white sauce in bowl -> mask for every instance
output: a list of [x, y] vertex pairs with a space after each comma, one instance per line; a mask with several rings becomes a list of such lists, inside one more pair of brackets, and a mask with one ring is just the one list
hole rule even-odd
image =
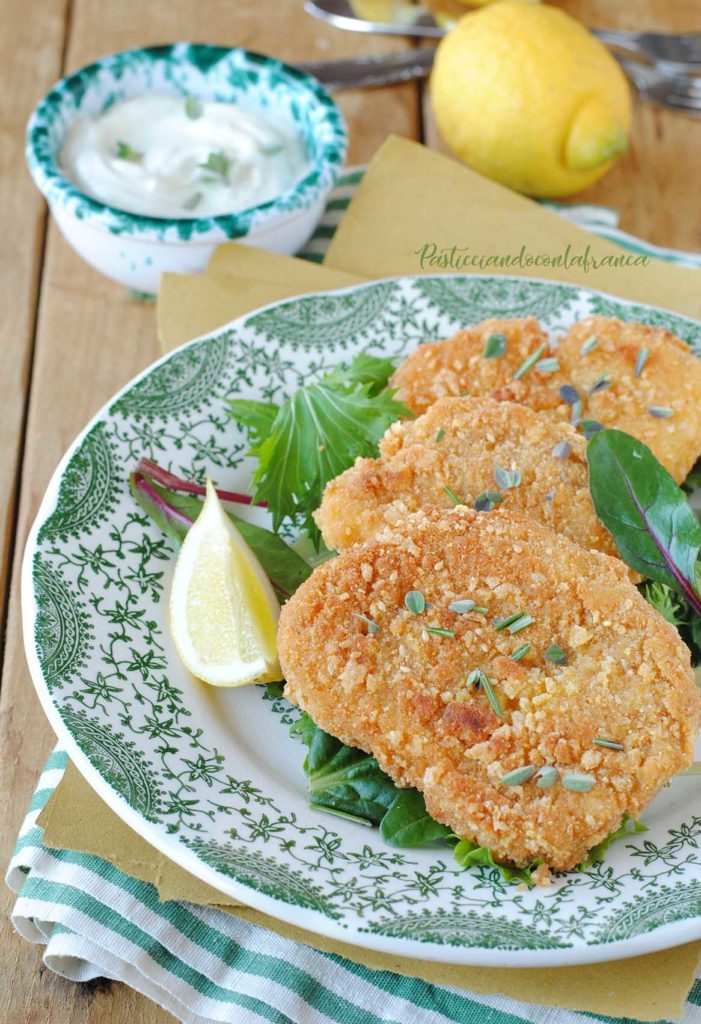
[[80, 118], [70, 124], [58, 159], [63, 171], [81, 191], [105, 204], [132, 213], [161, 218], [175, 219], [232, 214], [270, 201], [294, 185], [310, 169], [302, 137], [291, 127], [272, 121], [265, 112], [252, 112], [232, 103], [201, 101], [193, 97], [146, 94], [116, 103], [100, 115]]

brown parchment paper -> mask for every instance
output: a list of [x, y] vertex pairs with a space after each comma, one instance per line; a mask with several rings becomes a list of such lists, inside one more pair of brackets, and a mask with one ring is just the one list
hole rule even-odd
[[[701, 270], [683, 267], [661, 260], [637, 256], [638, 263], [615, 267], [615, 260], [635, 258], [613, 243], [584, 230], [550, 210], [477, 174], [454, 160], [407, 139], [391, 136], [376, 154], [330, 244], [323, 265], [373, 278], [401, 274], [434, 273], [499, 273], [567, 281], [614, 294], [622, 298], [657, 305], [701, 320]], [[475, 257], [519, 256], [523, 248], [524, 256], [574, 258], [580, 256], [603, 261], [600, 267], [568, 266], [453, 266], [421, 265], [419, 254], [426, 245], [435, 244], [438, 252]]]
[[[335, 236], [323, 266], [230, 243], [219, 247], [205, 275], [164, 275], [157, 306], [159, 340], [164, 352], [269, 302], [307, 292], [345, 287], [365, 278], [427, 272], [458, 272], [522, 274], [568, 281], [701, 318], [701, 272], [651, 259], [646, 266], [618, 267], [613, 259], [599, 268], [567, 267], [421, 267], [417, 254], [426, 244], [478, 254], [531, 253], [588, 252], [590, 258], [619, 257], [624, 250], [567, 222], [550, 211], [487, 180], [446, 157], [407, 140], [391, 136], [376, 155]], [[387, 956], [324, 938], [283, 923], [233, 901], [181, 869], [129, 829], [70, 767], [41, 817], [47, 845], [93, 852], [134, 876], [157, 885], [161, 899], [182, 899], [216, 907], [288, 937], [380, 970], [387, 970], [481, 993], [498, 992], [527, 1002], [649, 1021], [680, 1015], [701, 955], [701, 941], [639, 958], [575, 967], [539, 969], [476, 968]]]

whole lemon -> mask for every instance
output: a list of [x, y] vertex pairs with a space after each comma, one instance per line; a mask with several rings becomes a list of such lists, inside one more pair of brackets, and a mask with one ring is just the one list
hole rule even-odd
[[438, 127], [447, 144], [465, 162], [484, 175], [525, 194], [542, 197], [566, 196], [585, 188], [601, 177], [626, 147], [631, 119], [629, 83], [612, 55], [580, 23], [556, 7], [504, 0], [464, 16], [438, 46], [431, 82], [432, 103]]

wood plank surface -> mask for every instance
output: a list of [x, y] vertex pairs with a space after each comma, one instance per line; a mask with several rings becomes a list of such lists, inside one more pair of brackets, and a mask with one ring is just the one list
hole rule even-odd
[[[323, 59], [403, 48], [404, 42], [343, 33], [307, 18], [300, 0], [235, 0], [168, 0], [120, 0], [119, 4], [92, 0], [0, 0], [0, 56], [6, 79], [0, 102], [0, 223], [7, 249], [0, 258], [5, 360], [0, 386], [0, 492], [6, 502], [17, 476], [18, 459], [24, 445], [2, 691], [0, 695], [0, 797], [4, 811], [0, 861], [4, 869], [38, 775], [54, 740], [31, 686], [22, 650], [18, 571], [27, 531], [57, 460], [86, 421], [127, 379], [158, 355], [153, 307], [131, 301], [123, 290], [97, 275], [74, 255], [52, 225], [49, 230], [40, 289], [26, 437], [22, 430], [36, 315], [39, 273], [43, 243], [43, 207], [22, 166], [22, 133], [27, 111], [60, 71], [65, 35], [67, 71], [105, 53], [135, 45], [186, 39], [247, 46], [291, 60]], [[621, 210], [623, 227], [632, 232], [669, 246], [701, 249], [701, 210], [694, 181], [701, 154], [701, 123], [637, 104], [632, 150], [615, 170], [579, 200], [603, 202]], [[124, 986], [103, 983], [76, 986], [41, 968], [41, 949], [29, 946], [12, 932], [7, 918], [14, 898], [5, 889], [0, 904], [0, 1021], [10, 1024], [160, 1024], [173, 1018]], [[367, 160], [389, 132], [420, 137], [419, 87], [407, 86], [371, 91], [350, 91], [338, 97], [350, 127], [352, 163]], [[670, 30], [701, 29], [699, 0], [639, 0], [635, 5], [620, 5], [611, 0], [566, 0], [562, 5], [591, 24], [658, 27]], [[3, 544], [11, 534], [13, 500], [0, 515]], [[428, 113], [428, 141], [437, 144]]]
[[[154, 307], [131, 301], [124, 290], [98, 275], [69, 249], [52, 224], [48, 234], [28, 417], [0, 709], [0, 791], [3, 795], [4, 826], [0, 840], [0, 864], [6, 865], [40, 769], [55, 740], [35, 696], [23, 655], [19, 598], [19, 568], [26, 535], [46, 485], [60, 457], [87, 420], [122, 385], [158, 355]], [[209, 0], [205, 6], [193, 0], [169, 0], [168, 4], [127, 0], [109, 4], [92, 0], [75, 0], [68, 26], [67, 72], [105, 53], [138, 45], [188, 39], [251, 47], [290, 60], [323, 59], [403, 48], [404, 41], [369, 40], [328, 28], [305, 15], [298, 0], [277, 0], [272, 6], [256, 0]], [[74, 985], [41, 968], [41, 948], [31, 948], [12, 931], [8, 917], [14, 899], [5, 888], [0, 901], [0, 1021], [10, 1024], [86, 1024], [96, 1022], [153, 1024], [173, 1018], [123, 985]], [[420, 108], [415, 84], [388, 89], [346, 92], [338, 99], [350, 128], [350, 162], [366, 162], [390, 130], [417, 138]], [[44, 9], [50, 5], [55, 15], [60, 13], [57, 3], [30, 1], [20, 23], [32, 16], [40, 33]], [[16, 313], [32, 324], [34, 311], [28, 296], [21, 294]], [[32, 288], [34, 279], [29, 267], [16, 274], [16, 290]], [[23, 58], [29, 75], [38, 59], [35, 38]], [[12, 162], [15, 180], [24, 175], [20, 140]], [[38, 211], [42, 208], [29, 183], [26, 196]], [[31, 104], [51, 82], [36, 82]], [[22, 131], [22, 118], [12, 118], [13, 139]], [[31, 227], [18, 217], [10, 235]], [[57, 78], [58, 64], [48, 77]], [[20, 17], [15, 4], [12, 17]]]
[[0, 251], [0, 337], [2, 341], [2, 369], [0, 373], [0, 636], [4, 625], [16, 499], [16, 487], [21, 455], [46, 215], [43, 199], [34, 186], [24, 162], [24, 129], [31, 110], [60, 74], [63, 52], [68, 0], [36, 0], [32, 19], [18, 18], [16, 0], [0, 0], [0, 64], [4, 86], [0, 91], [0, 237], [4, 243]]

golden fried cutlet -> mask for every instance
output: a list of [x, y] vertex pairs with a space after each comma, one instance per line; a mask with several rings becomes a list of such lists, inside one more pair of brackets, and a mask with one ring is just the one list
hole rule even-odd
[[[442, 342], [421, 346], [401, 363], [391, 381], [400, 390], [398, 395], [416, 414], [423, 413], [434, 401], [447, 394], [490, 395], [496, 399], [522, 403], [556, 420], [572, 420], [572, 397], [579, 398], [578, 418], [621, 429], [645, 442], [679, 483], [684, 479], [701, 452], [701, 361], [691, 353], [687, 345], [669, 331], [597, 315], [574, 325], [547, 357], [556, 359], [560, 368], [544, 373], [537, 363], [517, 380], [515, 376], [527, 357], [539, 349], [545, 340], [535, 320], [485, 321]], [[505, 355], [487, 360], [483, 355], [487, 338], [495, 332], [508, 337]], [[562, 385], [569, 385], [569, 403], [561, 395]]]
[[[501, 508], [520, 511], [587, 548], [594, 548], [613, 555], [619, 554], [610, 535], [597, 518], [590, 497], [585, 438], [566, 422], [553, 422], [525, 406], [483, 398], [443, 398], [416, 420], [399, 422], [391, 426], [380, 443], [381, 459], [358, 458], [353, 466], [327, 485], [320, 508], [314, 516], [327, 546], [339, 550], [373, 537], [383, 527], [427, 504], [450, 509], [457, 498], [472, 508], [478, 496], [488, 491], [502, 493]], [[496, 479], [500, 469], [520, 472], [519, 485], [502, 489]]]
[[[414, 786], [423, 792], [429, 812], [460, 835], [490, 848], [497, 859], [525, 865], [540, 857], [551, 868], [569, 870], [620, 824], [624, 812], [636, 817], [667, 780], [691, 762], [700, 704], [686, 648], [676, 632], [636, 591], [619, 560], [583, 548], [518, 514], [498, 511], [485, 515], [458, 506], [450, 511], [423, 509], [366, 544], [354, 547], [318, 567], [282, 609], [277, 642], [289, 699], [308, 711], [317, 724], [346, 743], [368, 751], [400, 786]], [[519, 785], [502, 781], [507, 774], [528, 766], [556, 768], [554, 785], [540, 789], [536, 775]], [[429, 604], [419, 615], [406, 609], [405, 594], [418, 590]], [[484, 683], [467, 682], [476, 668], [487, 675], [502, 715], [493, 708]], [[557, 643], [568, 663], [554, 664], [544, 653]], [[584, 778], [593, 782], [589, 791], [571, 791], [572, 775]], [[455, 612], [449, 605], [469, 599], [478, 603], [474, 611]], [[596, 745], [597, 737], [622, 744], [622, 751]], [[519, 661], [511, 656], [524, 643], [532, 647]]]
[[[701, 360], [692, 354], [688, 346], [668, 330], [596, 315], [574, 325], [560, 342], [559, 356], [563, 371], [582, 396], [586, 396], [586, 416], [604, 425], [624, 431], [644, 442], [679, 483], [683, 481], [701, 453]], [[584, 356], [580, 352], [588, 338], [596, 338], [596, 346]], [[642, 368], [636, 377], [636, 361], [644, 359]], [[589, 394], [597, 382], [606, 384]]]
[[[417, 415], [422, 414], [439, 399], [448, 396], [481, 396], [503, 391], [495, 397], [520, 402], [540, 411], [547, 411], [560, 418], [569, 418], [569, 408], [559, 395], [559, 387], [566, 379], [556, 372], [542, 372], [534, 366], [518, 380], [515, 376], [526, 360], [540, 351], [537, 361], [551, 357], [546, 336], [534, 318], [522, 319], [488, 319], [443, 341], [423, 344], [402, 361], [390, 381], [391, 386], [399, 389], [398, 397]], [[502, 356], [484, 358], [486, 342], [495, 335], [506, 337], [505, 349]]]

